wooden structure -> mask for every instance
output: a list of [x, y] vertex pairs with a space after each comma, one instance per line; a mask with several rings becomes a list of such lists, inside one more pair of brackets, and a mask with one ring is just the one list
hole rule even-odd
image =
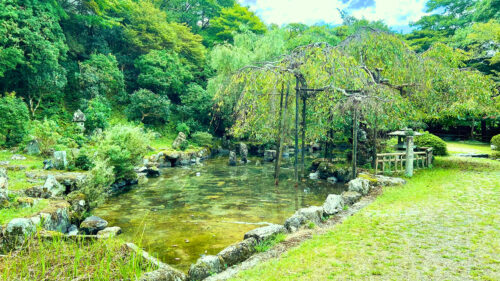
[[[379, 173], [379, 168], [382, 173], [387, 170], [392, 171], [400, 172], [404, 172], [406, 168], [407, 164], [407, 152], [398, 152], [396, 153], [387, 153], [377, 154], [377, 158], [375, 164], [375, 174]], [[430, 167], [432, 163], [433, 155], [433, 147], [423, 147], [418, 149], [414, 152], [413, 163], [415, 164], [415, 168], [419, 168]]]

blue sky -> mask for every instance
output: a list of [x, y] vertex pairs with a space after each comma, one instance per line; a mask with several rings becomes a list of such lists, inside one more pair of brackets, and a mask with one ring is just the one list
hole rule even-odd
[[255, 12], [268, 24], [274, 23], [280, 25], [294, 22], [298, 22], [310, 25], [317, 23], [340, 24], [342, 21], [337, 8], [345, 10], [357, 18], [364, 18], [370, 20], [382, 20], [396, 31], [410, 32], [409, 23], [416, 21], [425, 15], [425, 4], [428, 0], [238, 0], [243, 6], [249, 6], [251, 10]]

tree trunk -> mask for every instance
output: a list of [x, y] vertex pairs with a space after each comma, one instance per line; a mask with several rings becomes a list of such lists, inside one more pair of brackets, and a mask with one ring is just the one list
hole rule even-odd
[[472, 121], [470, 135], [470, 139], [473, 140], [474, 138], [474, 136], [475, 122], [473, 119]]
[[301, 177], [304, 178], [305, 170], [305, 145], [306, 124], [306, 98], [304, 95], [302, 98], [303, 103], [302, 112], [302, 142], [301, 161]]
[[486, 121], [487, 120], [483, 119], [481, 121], [481, 139], [483, 142], [487, 142], [489, 141], [487, 135], [487, 130]]
[[300, 79], [296, 78], [296, 86], [295, 109], [295, 151], [294, 155], [295, 159], [294, 168], [294, 176], [296, 183], [297, 185], [298, 183], [298, 152], [299, 154], [298, 145], [298, 133], [299, 119], [298, 121], [299, 115], [299, 80]]
[[353, 114], [353, 135], [352, 156], [352, 175], [354, 180], [357, 176], [357, 143], [358, 127], [357, 129], [358, 124], [357, 117], [358, 119], [357, 112], [357, 106], [356, 101], [354, 101]]
[[284, 90], [284, 86], [282, 82], [282, 84], [280, 98], [280, 106], [278, 124], [277, 145], [277, 158], [275, 164], [275, 176], [274, 174], [275, 181], [275, 185], [278, 185], [279, 181], [280, 166], [282, 149], [282, 140], [281, 136], [283, 128], [283, 120], [284, 122], [283, 114], [283, 104]]
[[373, 136], [372, 147], [372, 168], [375, 168], [377, 155], [377, 117], [375, 117], [375, 121], [373, 125], [372, 138]]

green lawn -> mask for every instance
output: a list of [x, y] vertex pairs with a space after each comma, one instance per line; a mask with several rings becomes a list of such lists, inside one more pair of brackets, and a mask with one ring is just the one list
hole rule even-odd
[[34, 215], [39, 212], [46, 208], [49, 204], [47, 199], [41, 199], [35, 206], [31, 207], [18, 208], [14, 207], [8, 208], [0, 208], [0, 225], [6, 224], [7, 223], [11, 220], [15, 218], [28, 217]]
[[316, 236], [286, 253], [281, 258], [268, 261], [238, 275], [234, 280], [500, 280], [500, 166], [500, 162], [492, 160], [448, 157], [437, 159], [433, 169], [420, 170], [402, 187], [388, 187], [373, 203], [335, 227], [329, 233]]
[[448, 151], [451, 155], [455, 154], [468, 153], [489, 154], [493, 154], [489, 143], [485, 143], [474, 141], [449, 141], [445, 143], [447, 143], [447, 147]]

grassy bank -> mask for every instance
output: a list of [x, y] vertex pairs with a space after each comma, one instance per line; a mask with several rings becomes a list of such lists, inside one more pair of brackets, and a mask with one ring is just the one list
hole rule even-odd
[[484, 143], [476, 141], [447, 141], [447, 147], [448, 151], [451, 155], [456, 154], [466, 153], [489, 154], [491, 155], [493, 151], [492, 151], [489, 143]]
[[403, 187], [386, 188], [383, 194], [377, 198], [375, 202], [348, 219], [325, 235], [317, 236], [285, 254], [279, 259], [269, 261], [247, 271], [240, 273], [234, 280], [500, 280], [500, 225], [500, 195], [500, 162], [483, 159], [450, 158], [436, 159], [434, 169], [421, 170]]

